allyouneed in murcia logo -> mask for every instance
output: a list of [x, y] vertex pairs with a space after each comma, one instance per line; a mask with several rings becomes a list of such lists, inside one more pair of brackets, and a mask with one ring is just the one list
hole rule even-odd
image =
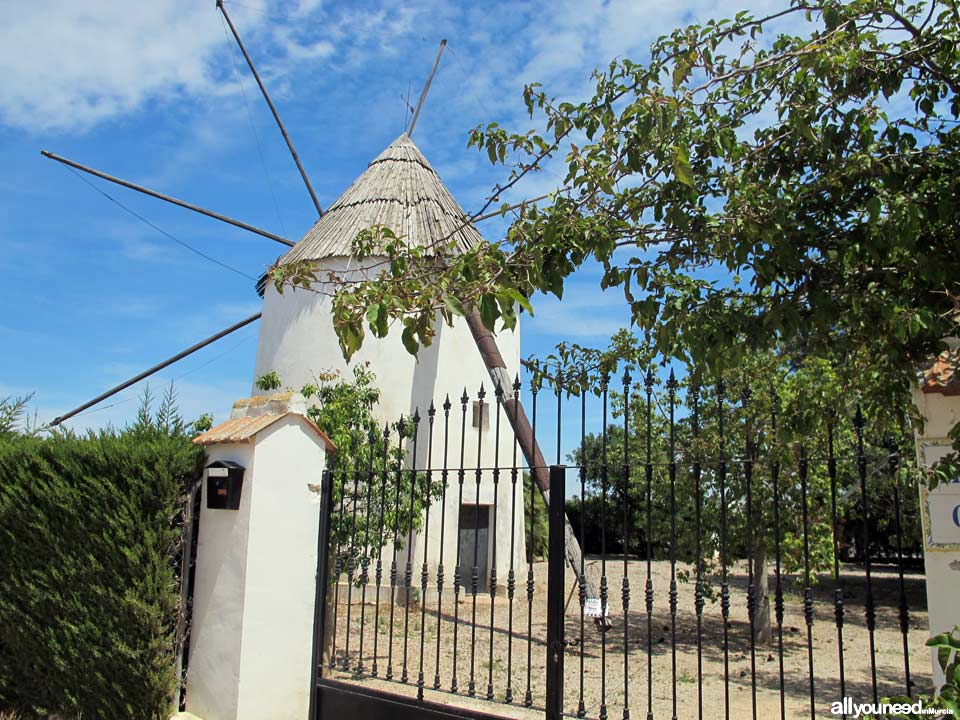
[[940, 708], [926, 707], [921, 699], [911, 702], [858, 703], [849, 697], [844, 697], [842, 701], [831, 702], [831, 715], [843, 715], [853, 718], [857, 718], [865, 716], [876, 717], [901, 717], [909, 714], [935, 717], [944, 716], [953, 716], [953, 710], [946, 708]]

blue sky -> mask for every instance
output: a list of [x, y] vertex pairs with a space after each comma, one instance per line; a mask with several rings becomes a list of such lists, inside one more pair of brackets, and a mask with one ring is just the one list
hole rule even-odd
[[[0, 396], [36, 392], [34, 406], [42, 422], [260, 308], [251, 280], [195, 255], [108, 200], [66, 168], [39, 155], [42, 148], [297, 240], [313, 224], [315, 212], [280, 136], [212, 2], [125, 3], [115, 0], [16, 3], [0, 31], [0, 271]], [[450, 42], [413, 137], [467, 212], [478, 209], [503, 173], [466, 144], [469, 128], [493, 120], [516, 130], [530, 127], [519, 93], [526, 82], [540, 81], [552, 96], [585, 98], [591, 70], [618, 55], [641, 61], [654, 37], [691, 21], [777, 6], [758, 0], [735, 8], [708, 0], [667, 3], [639, 0], [479, 3], [421, 2], [397, 3], [262, 2], [247, 0], [226, 5], [269, 88], [323, 205], [328, 205], [405, 126], [404, 95], [415, 101], [443, 36]], [[151, 381], [154, 388], [175, 379], [187, 418], [209, 410], [222, 419], [234, 399], [249, 394], [257, 332], [255, 324], [174, 366]], [[174, 237], [250, 276], [258, 276], [284, 249], [271, 241], [94, 179], [94, 184]], [[569, 286], [563, 303], [540, 298], [535, 318], [524, 317], [522, 354], [547, 353], [559, 340], [600, 344], [627, 319], [620, 297], [600, 292], [595, 273], [584, 272]], [[73, 428], [125, 423], [136, 410], [137, 386], [70, 423]], [[502, 199], [517, 200], [556, 188], [561, 172], [549, 168]], [[506, 227], [499, 219], [480, 226], [487, 238], [499, 238]]]

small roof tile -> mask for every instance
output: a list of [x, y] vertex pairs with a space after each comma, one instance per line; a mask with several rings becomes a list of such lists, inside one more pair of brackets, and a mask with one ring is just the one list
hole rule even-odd
[[319, 437], [328, 452], [336, 452], [336, 446], [320, 428], [303, 414], [286, 412], [281, 414], [264, 414], [252, 417], [249, 416], [231, 419], [210, 429], [193, 439], [193, 443], [204, 446], [225, 443], [251, 442], [257, 434], [281, 419], [288, 417], [294, 417], [300, 420]]

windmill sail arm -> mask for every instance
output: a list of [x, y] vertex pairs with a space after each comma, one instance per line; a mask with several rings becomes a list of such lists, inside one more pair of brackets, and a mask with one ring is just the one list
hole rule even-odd
[[319, 201], [284, 125], [243, 43], [224, 5], [222, 0], [217, 0], [216, 4], [227, 24], [269, 108], [287, 146], [296, 165], [320, 218], [324, 214]]
[[48, 426], [55, 427], [70, 418], [98, 404], [104, 400], [112, 396], [188, 356], [243, 327], [261, 318], [261, 313], [257, 313], [209, 337], [152, 367], [91, 400], [56, 418]]
[[40, 154], [67, 166], [121, 186], [164, 201], [262, 236], [287, 246], [292, 247], [295, 243], [275, 234], [221, 214], [203, 208], [179, 199], [150, 189], [108, 174], [45, 150]]

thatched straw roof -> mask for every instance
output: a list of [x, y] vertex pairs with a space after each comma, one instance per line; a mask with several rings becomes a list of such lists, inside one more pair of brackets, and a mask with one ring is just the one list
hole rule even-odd
[[482, 237], [473, 226], [465, 224], [465, 214], [418, 148], [406, 134], [402, 134], [384, 150], [337, 200], [295, 246], [280, 260], [280, 264], [296, 261], [350, 256], [352, 243], [359, 232], [377, 225], [388, 227], [411, 245], [432, 248], [455, 240], [458, 250], [465, 250], [482, 241]]

